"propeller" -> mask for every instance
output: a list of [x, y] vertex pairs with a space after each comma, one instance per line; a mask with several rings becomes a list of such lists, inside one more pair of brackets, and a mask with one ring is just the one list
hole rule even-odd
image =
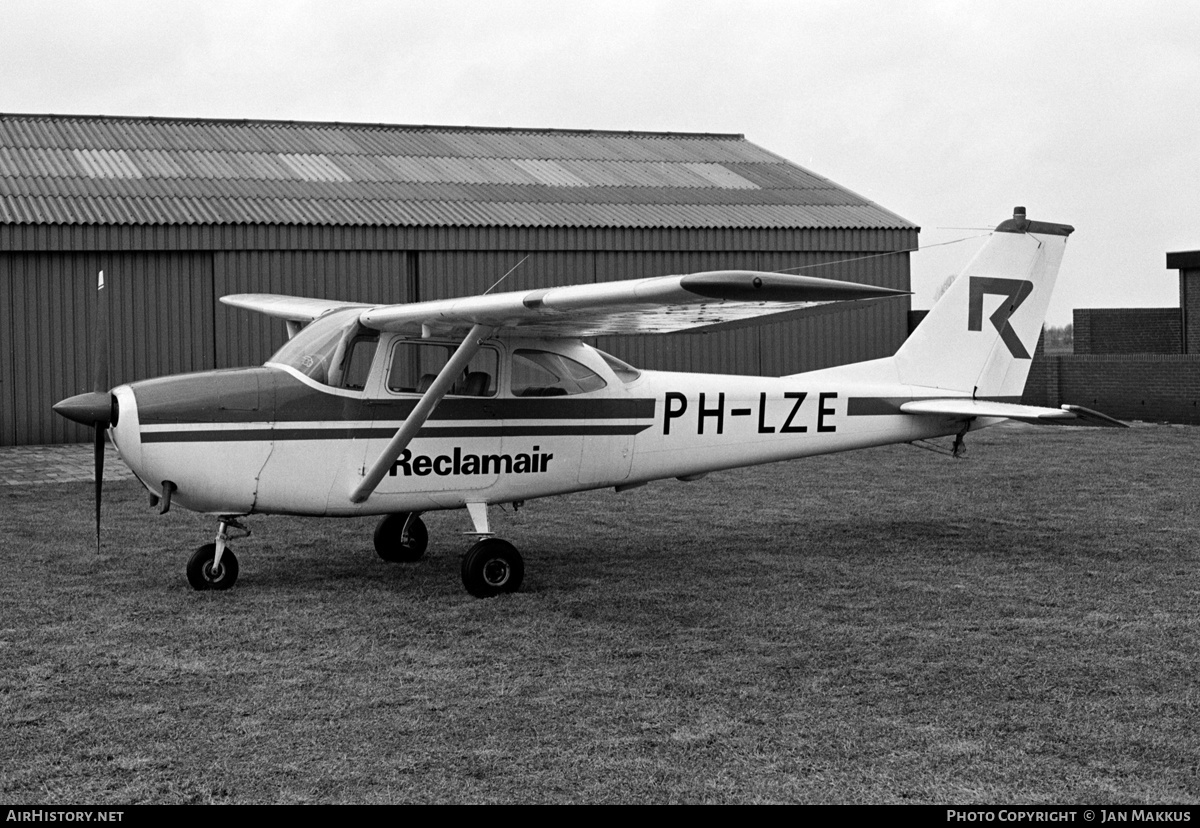
[[96, 336], [92, 391], [74, 396], [56, 403], [52, 409], [59, 415], [94, 429], [95, 505], [96, 540], [97, 553], [100, 553], [100, 525], [106, 429], [116, 425], [119, 413], [116, 399], [109, 389], [108, 320], [108, 309], [103, 292], [105, 288], [104, 271], [99, 271], [95, 308], [95, 332]]

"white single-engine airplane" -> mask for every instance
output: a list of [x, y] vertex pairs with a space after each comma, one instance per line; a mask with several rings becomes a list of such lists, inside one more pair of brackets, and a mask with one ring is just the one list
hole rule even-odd
[[374, 534], [375, 550], [388, 561], [417, 561], [429, 541], [422, 512], [466, 507], [478, 540], [462, 557], [462, 580], [471, 595], [486, 597], [519, 589], [525, 564], [514, 546], [489, 532], [488, 506], [601, 487], [623, 490], [658, 479], [694, 480], [712, 471], [887, 444], [956, 435], [955, 452], [967, 431], [1010, 419], [1034, 423], [1123, 425], [1080, 407], [1042, 408], [1019, 403], [1071, 226], [1027, 220], [1021, 207], [1005, 221], [893, 357], [777, 378], [641, 371], [581, 341], [599, 335], [715, 330], [777, 319], [817, 303], [884, 299], [902, 292], [852, 283], [766, 272], [720, 271], [383, 306], [263, 294], [226, 295], [221, 302], [283, 319], [291, 339], [263, 366], [158, 378], [107, 388], [106, 322], [99, 325], [95, 390], [55, 405], [62, 416], [96, 427], [96, 516], [98, 538], [104, 431], [164, 513], [172, 504], [219, 516], [216, 540], [195, 550], [186, 569], [195, 589], [226, 589], [234, 584], [239, 566], [226, 541], [243, 516], [260, 513], [323, 516], [384, 515]]

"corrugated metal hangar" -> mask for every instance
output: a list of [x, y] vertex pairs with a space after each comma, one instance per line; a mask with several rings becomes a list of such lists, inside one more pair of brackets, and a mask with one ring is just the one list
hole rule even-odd
[[[97, 270], [106, 271], [112, 326], [113, 384], [162, 374], [262, 363], [286, 338], [282, 325], [217, 303], [227, 293], [266, 292], [390, 303], [481, 293], [520, 262], [500, 291], [727, 268], [782, 270], [906, 289], [918, 228], [907, 220], [735, 135], [0, 114], [0, 445], [90, 440], [89, 431], [52, 414], [52, 403], [90, 387], [91, 306]], [[777, 375], [892, 354], [907, 334], [908, 301], [899, 298], [787, 322], [720, 333], [606, 340], [600, 346], [641, 367]]]

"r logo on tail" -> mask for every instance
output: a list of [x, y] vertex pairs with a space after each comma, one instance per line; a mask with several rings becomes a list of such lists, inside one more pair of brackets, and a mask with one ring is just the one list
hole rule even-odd
[[1023, 280], [970, 276], [970, 283], [968, 331], [982, 331], [983, 301], [985, 295], [999, 295], [1006, 298], [991, 316], [990, 320], [1013, 356], [1018, 359], [1031, 359], [1030, 355], [1009, 323], [1009, 319], [1031, 293], [1033, 289], [1033, 282]]

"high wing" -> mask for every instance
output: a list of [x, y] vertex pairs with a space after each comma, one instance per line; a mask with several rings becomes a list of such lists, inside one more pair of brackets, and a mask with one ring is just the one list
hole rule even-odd
[[910, 414], [940, 415], [960, 419], [968, 419], [976, 417], [1003, 418], [1034, 424], [1103, 426], [1108, 427], [1128, 427], [1125, 423], [1103, 414], [1080, 406], [1065, 405], [1060, 408], [1052, 408], [966, 398], [946, 398], [910, 401], [900, 405], [900, 411]]
[[261, 313], [272, 317], [294, 322], [307, 323], [331, 310], [356, 307], [367, 308], [374, 306], [368, 304], [322, 299], [270, 294], [235, 294], [221, 297], [219, 301], [228, 305]]
[[221, 297], [220, 302], [228, 305], [265, 314], [285, 321], [289, 338], [295, 336], [302, 326], [331, 310], [353, 308], [369, 308], [374, 306], [368, 304], [322, 299], [270, 294], [235, 294]]
[[543, 338], [574, 338], [607, 335], [668, 333], [689, 330], [713, 330], [761, 322], [763, 317], [792, 313], [821, 304], [907, 295], [904, 291], [813, 277], [753, 271], [729, 270], [512, 292], [369, 308], [359, 318], [364, 327], [391, 332], [453, 334], [465, 333], [477, 324], [496, 329], [502, 334]]

